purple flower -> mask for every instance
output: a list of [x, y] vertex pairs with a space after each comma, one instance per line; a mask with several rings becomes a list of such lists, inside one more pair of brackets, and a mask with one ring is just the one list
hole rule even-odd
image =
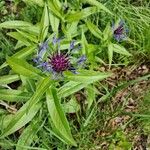
[[[76, 60], [76, 64], [72, 64], [71, 61], [72, 55], [73, 55], [72, 51], [73, 52], [75, 48], [74, 43], [75, 43], [74, 39], [70, 44], [70, 47], [68, 48], [68, 52], [64, 51], [65, 52], [61, 52], [58, 48], [59, 47], [54, 47], [57, 49], [56, 52], [54, 52], [49, 56], [47, 58], [43, 57], [47, 52], [49, 41], [48, 39], [46, 42], [42, 43], [39, 47], [39, 51], [36, 58], [32, 60], [37, 64], [37, 67], [42, 69], [43, 70], [47, 72], [49, 72], [53, 73], [54, 76], [60, 75], [62, 76], [64, 71], [66, 71], [68, 70], [75, 74], [77, 74], [76, 68], [77, 69], [79, 68], [77, 67], [81, 65], [86, 61], [86, 57], [87, 56], [83, 55], [78, 59]], [[54, 45], [59, 44], [60, 39], [56, 38], [56, 36], [54, 36], [52, 42]], [[43, 59], [45, 58], [45, 60]]]
[[125, 40], [127, 38], [128, 28], [126, 26], [124, 21], [120, 21], [118, 26], [116, 28], [114, 24], [112, 27], [113, 29], [113, 33], [114, 39], [118, 41], [119, 42]]
[[53, 54], [50, 58], [49, 56], [49, 65], [50, 63], [52, 68], [55, 72], [60, 73], [69, 69], [70, 65], [70, 61], [68, 55], [65, 55], [61, 53], [57, 53]]

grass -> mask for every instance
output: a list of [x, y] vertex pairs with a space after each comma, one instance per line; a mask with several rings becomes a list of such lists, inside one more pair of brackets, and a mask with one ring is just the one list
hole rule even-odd
[[[0, 139], [0, 148], [3, 150], [15, 150], [28, 149], [47, 150], [51, 149], [64, 150], [119, 150], [143, 149], [150, 148], [150, 144], [149, 140], [150, 136], [150, 113], [149, 109], [150, 103], [150, 63], [149, 59], [150, 55], [150, 44], [149, 40], [150, 36], [150, 10], [150, 1], [143, 1], [139, 0], [135, 1], [131, 0], [128, 1], [124, 0], [99, 0], [99, 2], [104, 3], [109, 10], [114, 13], [114, 16], [109, 15], [104, 12], [96, 13], [80, 22], [80, 25], [87, 21], [90, 21], [94, 24], [103, 32], [105, 29], [107, 23], [112, 23], [120, 18], [125, 20], [129, 29], [129, 35], [130, 39], [119, 44], [125, 47], [133, 56], [129, 57], [115, 53], [114, 53], [111, 67], [109, 67], [109, 59], [106, 46], [104, 42], [94, 36], [89, 29], [85, 34], [85, 39], [83, 35], [77, 35], [76, 38], [86, 40], [90, 46], [98, 46], [98, 52], [94, 53], [97, 57], [101, 59], [103, 63], [93, 60], [93, 66], [88, 68], [104, 72], [113, 72], [112, 76], [100, 82], [92, 83], [87, 89], [87, 87], [66, 97], [61, 97], [61, 102], [64, 104], [74, 98], [77, 104], [73, 107], [79, 106], [79, 110], [71, 113], [65, 113], [69, 123], [73, 137], [77, 144], [77, 147], [62, 142], [63, 138], [57, 135], [53, 129], [54, 124], [50, 123], [56, 118], [51, 118], [48, 111], [44, 96], [38, 95], [42, 97], [40, 101], [45, 100], [40, 109], [30, 123], [26, 124], [11, 135]], [[42, 12], [42, 8], [37, 5], [33, 6], [20, 1], [18, 5], [19, 12], [17, 13], [19, 19], [34, 23], [39, 22]], [[7, 56], [10, 56], [21, 49], [14, 50], [15, 48], [16, 40], [9, 38], [4, 31], [0, 31], [1, 36], [0, 43], [0, 64], [4, 63]], [[3, 121], [10, 114], [15, 114], [24, 103], [25, 102], [11, 102], [0, 99], [0, 127], [2, 127]], [[17, 86], [19, 90], [25, 89], [24, 92], [31, 91], [36, 95], [35, 88], [36, 84], [32, 79], [26, 80], [26, 77], [21, 76], [23, 82], [24, 80], [23, 86]], [[8, 67], [1, 71], [0, 75], [15, 73]], [[69, 6], [76, 11], [80, 5], [76, 0], [74, 4], [69, 3]], [[0, 21], [3, 22], [3, 19], [9, 20], [9, 13], [5, 14]], [[58, 91], [62, 84], [61, 82], [57, 84]], [[14, 86], [18, 84], [18, 82], [13, 82]], [[87, 7], [85, 3], [82, 8]], [[14, 20], [17, 16], [10, 19]], [[68, 106], [73, 112], [72, 107]], [[2, 9], [6, 9], [5, 5]], [[39, 10], [39, 13], [34, 12]], [[2, 90], [4, 85], [1, 85]], [[66, 24], [61, 23], [62, 26]], [[50, 110], [53, 114], [52, 108]], [[88, 103], [93, 102], [91, 105]], [[60, 31], [62, 29], [60, 25]]]

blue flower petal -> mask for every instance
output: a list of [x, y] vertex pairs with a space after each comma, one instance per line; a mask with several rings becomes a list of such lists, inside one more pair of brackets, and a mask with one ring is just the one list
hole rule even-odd
[[86, 55], [83, 55], [78, 59], [77, 64], [79, 64], [79, 65], [85, 62], [87, 59]]
[[69, 49], [72, 50], [74, 48], [75, 44], [75, 40], [73, 40], [72, 42], [71, 40], [70, 47]]

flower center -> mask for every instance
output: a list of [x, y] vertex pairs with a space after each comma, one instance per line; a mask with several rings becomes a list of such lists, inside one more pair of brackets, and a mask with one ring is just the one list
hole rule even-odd
[[50, 62], [49, 63], [51, 64], [52, 68], [54, 71], [59, 73], [65, 71], [69, 69], [70, 65], [69, 57], [66, 55], [59, 53], [61, 54], [56, 53], [55, 55], [54, 53], [52, 57], [50, 57]]
[[123, 34], [124, 29], [123, 25], [120, 25], [114, 32], [114, 34]]

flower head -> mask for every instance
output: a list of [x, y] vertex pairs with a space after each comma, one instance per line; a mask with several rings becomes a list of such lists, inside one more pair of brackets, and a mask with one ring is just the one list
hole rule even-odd
[[[75, 50], [81, 48], [80, 44], [79, 46], [78, 44], [78, 48], [75, 45], [75, 41], [74, 39], [71, 43], [70, 41], [70, 46], [67, 48], [69, 49], [62, 52], [59, 48], [60, 48], [60, 43], [61, 39], [56, 38], [56, 36], [54, 36], [51, 42], [52, 42], [52, 45], [58, 50], [54, 50], [51, 54], [47, 53], [48, 52], [49, 44], [49, 40], [48, 40], [40, 45], [38, 53], [36, 58], [33, 59], [35, 63], [36, 63], [38, 68], [40, 68], [45, 71], [53, 73], [53, 75], [63, 74], [63, 72], [68, 70], [74, 73], [75, 74], [77, 74], [77, 72], [76, 70], [82, 65], [83, 68], [83, 64], [86, 60], [86, 56], [84, 55], [83, 55], [79, 58], [75, 58], [73, 57], [74, 51]], [[73, 63], [71, 58], [74, 58], [75, 65], [74, 63]], [[47, 55], [47, 57], [43, 57], [45, 56], [46, 53]]]
[[128, 28], [126, 26], [124, 21], [120, 21], [117, 27], [115, 27], [115, 25], [112, 26], [114, 39], [118, 41], [119, 42], [125, 40], [127, 36], [128, 30]]

